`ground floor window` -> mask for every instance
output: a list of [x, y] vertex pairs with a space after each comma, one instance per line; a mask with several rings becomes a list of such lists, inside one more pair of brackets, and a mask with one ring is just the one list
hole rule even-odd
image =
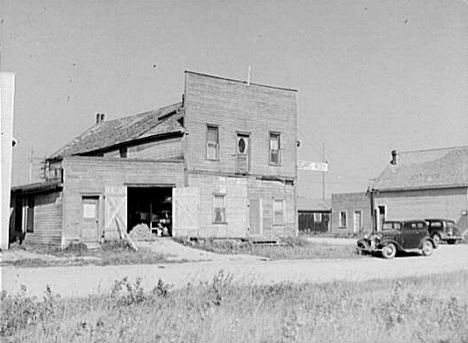
[[276, 225], [283, 225], [284, 223], [284, 200], [282, 199], [274, 199], [273, 204], [273, 224]]
[[213, 222], [216, 223], [226, 223], [226, 209], [225, 194], [214, 194], [213, 197], [213, 211], [214, 217]]

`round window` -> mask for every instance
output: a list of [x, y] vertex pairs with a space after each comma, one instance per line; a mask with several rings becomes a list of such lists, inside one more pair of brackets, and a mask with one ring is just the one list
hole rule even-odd
[[239, 138], [238, 143], [238, 152], [242, 154], [244, 154], [246, 151], [246, 143], [245, 138]]

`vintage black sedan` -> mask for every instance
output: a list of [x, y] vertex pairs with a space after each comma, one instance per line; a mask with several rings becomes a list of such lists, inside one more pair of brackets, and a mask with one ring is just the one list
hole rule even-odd
[[389, 259], [393, 258], [398, 251], [407, 252], [419, 252], [426, 256], [431, 255], [434, 249], [438, 247], [437, 243], [429, 235], [427, 223], [423, 220], [411, 220], [407, 221], [387, 221], [383, 223], [382, 230], [373, 233], [357, 241], [357, 250], [359, 254], [370, 253], [368, 254], [380, 253], [384, 258]]

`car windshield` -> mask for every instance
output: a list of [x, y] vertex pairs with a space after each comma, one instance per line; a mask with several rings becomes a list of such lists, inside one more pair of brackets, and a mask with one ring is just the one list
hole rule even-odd
[[382, 228], [382, 230], [397, 230], [401, 229], [401, 223], [397, 222], [384, 222]]

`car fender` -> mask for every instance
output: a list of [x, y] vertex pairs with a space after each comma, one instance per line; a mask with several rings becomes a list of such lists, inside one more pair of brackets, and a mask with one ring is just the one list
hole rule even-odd
[[398, 242], [392, 239], [386, 239], [388, 240], [384, 240], [379, 243], [379, 247], [383, 248], [386, 245], [390, 243], [394, 244], [395, 245], [397, 250], [399, 251], [404, 250]]

